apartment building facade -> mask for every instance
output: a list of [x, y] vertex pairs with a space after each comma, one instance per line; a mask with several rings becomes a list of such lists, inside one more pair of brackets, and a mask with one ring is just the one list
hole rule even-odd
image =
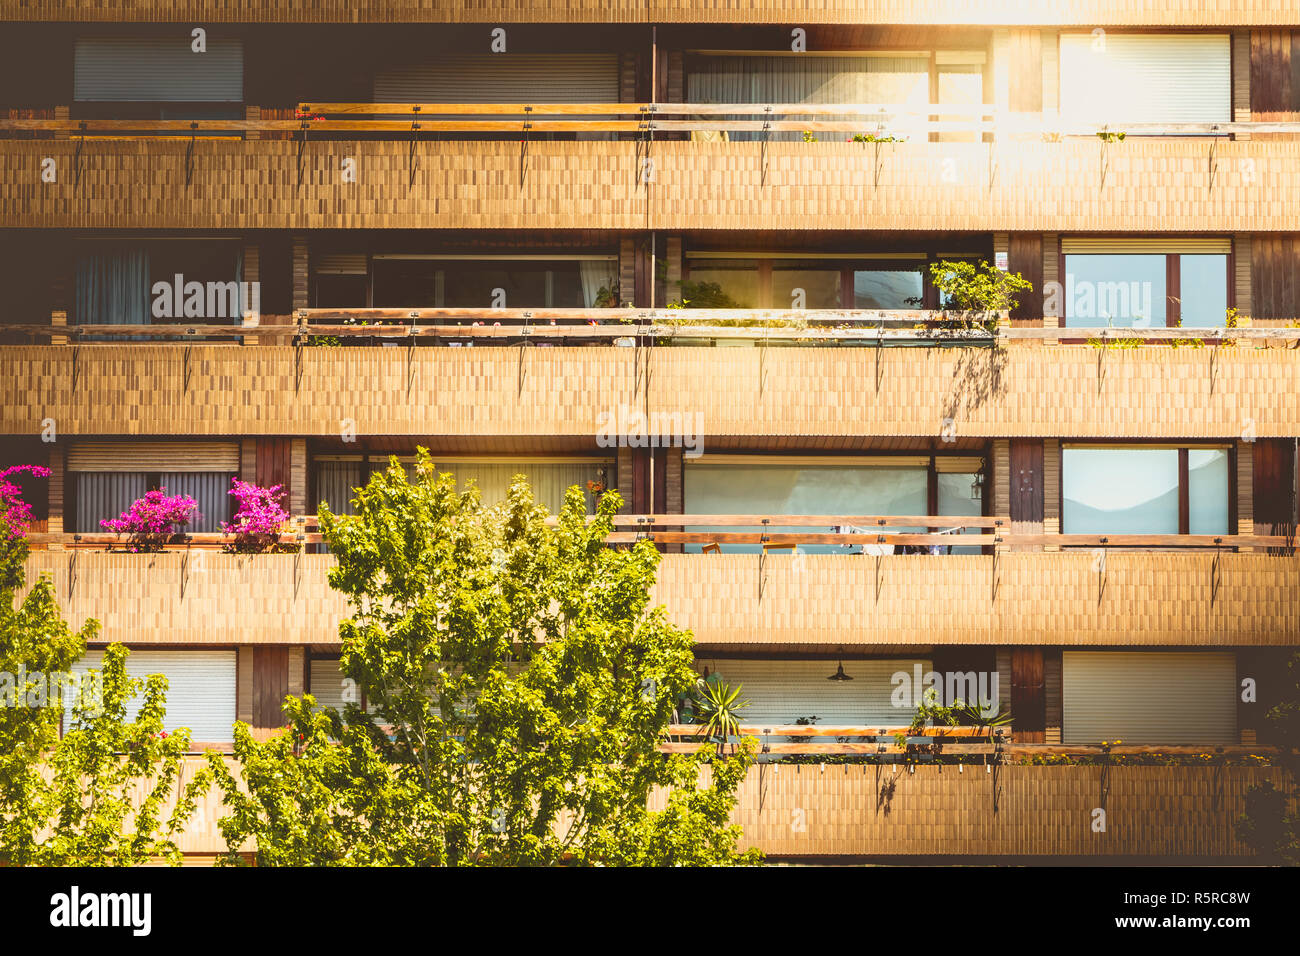
[[[931, 2], [552, 4], [319, 6], [248, 0], [218, 14], [201, 5], [0, 4], [0, 268], [9, 296], [0, 326], [3, 462], [48, 465], [51, 478], [28, 483], [37, 518], [28, 573], [51, 575], [69, 618], [98, 617], [102, 640], [128, 643], [134, 671], [169, 675], [169, 718], [204, 743], [228, 747], [236, 718], [273, 733], [287, 692], [341, 705], [337, 623], [346, 611], [310, 522], [321, 502], [346, 513], [352, 487], [418, 447], [492, 501], [522, 471], [552, 509], [573, 484], [624, 495], [624, 536], [654, 536], [664, 551], [655, 598], [696, 635], [699, 669], [743, 688], [765, 754], [740, 791], [745, 839], [777, 858], [1249, 859], [1231, 826], [1251, 785], [1278, 778], [1266, 716], [1300, 641], [1300, 561], [1294, 553], [1300, 420], [1300, 21], [1282, 2]], [[949, 697], [994, 696], [1013, 724], [968, 763], [893, 759], [883, 741], [912, 718], [898, 693], [934, 673]], [[284, 487], [303, 553], [247, 556], [219, 551], [231, 477]], [[199, 501], [191, 539], [157, 555], [123, 554], [99, 525], [157, 486]], [[936, 262], [988, 263], [1033, 285], [987, 328], [947, 321]], [[220, 850], [211, 833], [187, 844], [195, 855]]]

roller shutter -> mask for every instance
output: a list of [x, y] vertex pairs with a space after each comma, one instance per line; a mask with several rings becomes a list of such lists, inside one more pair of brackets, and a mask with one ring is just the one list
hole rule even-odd
[[1063, 656], [1063, 742], [1067, 744], [1096, 744], [1103, 740], [1121, 740], [1126, 744], [1205, 745], [1237, 743], [1235, 656], [1229, 652], [1117, 652], [1064, 651]]
[[930, 661], [922, 659], [893, 659], [889, 660], [847, 660], [843, 662], [844, 671], [853, 681], [831, 681], [827, 679], [836, 669], [836, 662], [825, 660], [728, 660], [706, 661], [721, 680], [732, 686], [741, 685], [741, 698], [750, 701], [741, 718], [744, 724], [794, 725], [799, 717], [818, 716], [817, 724], [895, 728], [909, 725], [915, 711], [914, 707], [894, 707], [890, 699], [895, 686], [891, 681], [892, 674], [903, 672], [911, 679], [918, 664], [923, 675], [930, 670]]
[[70, 471], [109, 472], [113, 471], [170, 472], [238, 472], [240, 463], [239, 446], [237, 442], [77, 442], [69, 448], [66, 468]]
[[1124, 123], [1226, 122], [1231, 120], [1231, 62], [1230, 37], [1226, 34], [1109, 34], [1095, 40], [1092, 34], [1063, 34], [1060, 38], [1060, 108], [1064, 119], [1100, 123], [1121, 128]]
[[1232, 239], [1225, 237], [1153, 238], [1109, 237], [1061, 237], [1060, 246], [1062, 254], [1129, 255], [1172, 254], [1229, 254], [1232, 250]]
[[78, 38], [75, 43], [74, 64], [74, 96], [77, 101], [121, 102], [216, 102], [237, 103], [243, 101], [243, 55], [242, 40], [208, 38], [204, 53], [193, 52], [189, 35], [171, 37], [147, 38], [106, 37]]
[[375, 77], [374, 102], [382, 103], [619, 103], [619, 67], [617, 54], [591, 53], [549, 53], [545, 54], [463, 54], [448, 56], [432, 63], [386, 71]]
[[[344, 677], [339, 666], [339, 660], [335, 658], [319, 659], [313, 658], [310, 663], [310, 692], [320, 708], [332, 708], [342, 712], [346, 703], [344, 699]], [[360, 702], [358, 697], [356, 702]]]
[[[165, 729], [170, 732], [181, 727], [189, 727], [194, 742], [223, 743], [233, 741], [233, 724], [236, 718], [236, 651], [189, 650], [173, 651], [133, 650], [127, 658], [127, 671], [130, 676], [142, 678], [158, 672], [167, 676]], [[102, 666], [103, 651], [90, 651], [71, 668], [78, 675]], [[127, 719], [135, 719], [143, 697], [136, 697], [127, 707]]]

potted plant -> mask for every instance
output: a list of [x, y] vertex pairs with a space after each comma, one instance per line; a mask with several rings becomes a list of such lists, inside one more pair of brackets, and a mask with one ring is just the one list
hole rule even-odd
[[235, 538], [224, 546], [224, 551], [236, 553], [259, 553], [297, 550], [295, 546], [280, 543], [279, 537], [291, 517], [281, 504], [283, 485], [264, 487], [232, 477], [232, 487], [228, 493], [239, 501], [232, 522], [222, 522], [222, 531]]
[[707, 679], [701, 678], [697, 683], [694, 704], [696, 719], [704, 725], [706, 733], [716, 741], [720, 752], [730, 738], [739, 736], [741, 714], [750, 702], [739, 697], [743, 685], [730, 686], [714, 676]]
[[165, 487], [147, 492], [144, 497], [138, 499], [116, 519], [107, 519], [100, 522], [102, 527], [119, 535], [128, 534], [127, 550], [134, 552], [158, 552], [183, 534], [183, 530], [198, 513], [197, 501], [188, 495], [167, 495]]

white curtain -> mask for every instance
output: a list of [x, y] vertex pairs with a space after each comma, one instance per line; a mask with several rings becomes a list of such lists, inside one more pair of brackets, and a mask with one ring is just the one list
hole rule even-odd
[[101, 520], [116, 519], [147, 491], [147, 474], [143, 472], [74, 472], [76, 505], [75, 510], [75, 524], [70, 530], [75, 533], [102, 533], [106, 530], [100, 524]]
[[86, 242], [79, 244], [76, 265], [75, 322], [79, 324], [147, 324], [151, 322], [149, 290], [149, 253], [147, 247], [126, 245], [114, 242]]
[[[929, 102], [929, 56], [862, 57], [838, 56], [700, 56], [687, 59], [686, 100], [691, 103], [719, 104], [732, 103], [759, 104], [855, 104], [920, 106]], [[731, 140], [761, 140], [761, 132], [730, 133]], [[798, 141], [803, 135], [797, 132], [771, 134], [771, 140]], [[847, 133], [828, 133], [819, 138], [842, 141], [852, 135]], [[822, 116], [817, 119], [852, 121], [854, 116]], [[864, 119], [862, 133], [871, 132], [873, 127]], [[733, 116], [727, 119], [752, 119], [756, 117]]]
[[176, 472], [160, 474], [159, 483], [169, 496], [184, 495], [191, 497], [198, 503], [197, 511], [185, 528], [186, 533], [221, 531], [221, 522], [229, 520], [233, 513], [234, 501], [229, 494], [231, 487], [231, 475], [224, 472]]
[[[709, 465], [688, 465], [685, 470], [685, 510], [686, 514], [791, 515], [918, 515], [928, 513], [928, 468], [921, 466], [892, 467], [856, 466]], [[822, 529], [773, 526], [769, 528], [693, 528], [702, 531], [831, 531], [830, 527]], [[799, 551], [810, 553], [844, 553], [842, 545], [799, 545]], [[760, 545], [721, 545], [723, 552], [758, 553]], [[700, 545], [687, 545], [687, 551], [699, 551]], [[926, 529], [889, 528], [894, 532]]]
[[[590, 308], [595, 306], [601, 287], [612, 289], [615, 279], [615, 263], [611, 261], [597, 260], [580, 260], [580, 275], [585, 306]], [[627, 298], [621, 290], [619, 298]]]
[[596, 479], [603, 468], [606, 482], [613, 481], [614, 461], [593, 459], [579, 462], [463, 462], [437, 463], [437, 471], [455, 473], [460, 490], [464, 490], [471, 479], [476, 482], [484, 505], [492, 505], [505, 499], [512, 479], [516, 474], [523, 474], [530, 480], [535, 500], [554, 514], [561, 509], [567, 489], [575, 484], [582, 488], [589, 512], [594, 511], [594, 498], [585, 488], [587, 481]]

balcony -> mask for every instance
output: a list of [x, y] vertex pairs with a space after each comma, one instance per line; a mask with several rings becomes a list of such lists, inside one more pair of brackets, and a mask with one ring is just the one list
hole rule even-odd
[[[1047, 128], [993, 113], [994, 107], [927, 106], [919, 138], [903, 107], [854, 106], [774, 107], [626, 103], [535, 107], [489, 105], [400, 108], [406, 119], [376, 119], [374, 104], [303, 104], [336, 111], [322, 120], [0, 120], [0, 129], [70, 136], [66, 141], [0, 141], [0, 227], [51, 228], [323, 229], [328, 228], [690, 230], [694, 229], [873, 230], [1114, 231], [1156, 234], [1170, 230], [1286, 232], [1300, 230], [1300, 211], [1271, 199], [1300, 187], [1300, 142], [1228, 138], [1234, 133], [1296, 132], [1297, 123], [1186, 124], [1129, 130], [1176, 136], [1109, 142], [1092, 135], [1098, 127]], [[740, 132], [812, 130], [827, 142], [710, 142], [661, 139], [732, 128]], [[610, 141], [543, 142], [532, 136], [550, 131], [608, 134]], [[511, 136], [511, 141], [429, 141], [426, 135]], [[248, 133], [293, 137], [296, 141], [221, 139]], [[972, 142], [926, 142], [927, 132], [937, 137], [957, 131]], [[457, 118], [471, 110], [502, 114], [496, 121]], [[825, 120], [831, 110], [858, 115], [852, 122]], [[55, 162], [56, 182], [41, 179], [46, 159]], [[844, 142], [856, 133], [884, 137], [881, 142]], [[344, 158], [355, 159], [355, 177], [341, 174]], [[729, 120], [738, 111], [753, 118]]]
[[598, 3], [593, 0], [570, 0], [562, 6], [530, 0], [505, 0], [492, 4], [461, 1], [431, 5], [408, 0], [392, 3], [369, 0], [359, 3], [324, 0], [307, 11], [289, 0], [244, 0], [213, 12], [205, 4], [153, 2], [111, 3], [4, 0], [0, 5], [0, 20], [29, 21], [179, 22], [446, 23], [482, 22], [501, 23], [591, 22], [596, 23], [793, 23], [950, 25], [1135, 26], [1266, 26], [1286, 23], [1285, 12], [1275, 0], [1245, 0], [1208, 7], [1204, 0], [1174, 0], [1159, 4], [1136, 3], [1131, 0], [1090, 0], [1066, 4], [1011, 0], [838, 0], [796, 9], [772, 0], [693, 3], [688, 0], [654, 0], [649, 4], [628, 2]]
[[[736, 348], [667, 345], [682, 329], [639, 337], [632, 325], [581, 330], [591, 340], [626, 338], [642, 348], [613, 347], [329, 348], [271, 345], [113, 343], [0, 347], [0, 434], [36, 435], [51, 417], [62, 435], [252, 436], [338, 436], [341, 420], [350, 419], [364, 436], [569, 436], [595, 441], [602, 415], [621, 407], [645, 409], [650, 416], [700, 412], [707, 447], [720, 448], [765, 435], [804, 439], [935, 436], [1183, 439], [1237, 436], [1250, 427], [1259, 438], [1292, 437], [1300, 417], [1300, 371], [1293, 350], [1252, 347], [1249, 339], [1230, 349], [1047, 347], [969, 348], [940, 338], [925, 348], [862, 347], [885, 341], [863, 331], [854, 347]], [[488, 328], [480, 336], [525, 340], [512, 329]], [[1296, 329], [1242, 329], [1246, 333], [1295, 337]], [[762, 345], [769, 329], [746, 329], [751, 344]], [[473, 339], [479, 329], [449, 329], [450, 337]], [[1055, 329], [1014, 329], [1008, 332], [1060, 334]], [[542, 326], [531, 340], [556, 342]], [[168, 332], [188, 339], [185, 325]], [[1143, 335], [1180, 334], [1163, 328]]]
[[[764, 650], [796, 650], [832, 646], [996, 645], [1180, 647], [1289, 646], [1300, 643], [1300, 558], [1260, 554], [1115, 552], [1100, 560], [1090, 551], [964, 555], [667, 554], [663, 556], [654, 598], [703, 645]], [[92, 616], [102, 621], [101, 640], [144, 645], [335, 644], [345, 605], [325, 579], [333, 559], [321, 554], [240, 556], [197, 550], [140, 555], [73, 550], [33, 552], [26, 565], [29, 582], [42, 573], [51, 575], [66, 616], [75, 623]]]
[[[756, 846], [774, 858], [943, 858], [1020, 857], [1025, 859], [1170, 857], [1243, 861], [1251, 852], [1234, 837], [1233, 826], [1249, 787], [1268, 781], [1281, 788], [1283, 770], [1265, 767], [1093, 766], [1028, 766], [1012, 763], [987, 773], [982, 767], [918, 766], [913, 769], [854, 765], [754, 766], [739, 788], [734, 821], [743, 826], [742, 846]], [[195, 857], [226, 851], [216, 821], [225, 811], [215, 790], [198, 802], [197, 813], [179, 841], [182, 851]], [[1092, 810], [1100, 805], [1107, 811], [1107, 831], [1092, 832]], [[187, 780], [201, 758], [190, 758], [181, 778]]]

